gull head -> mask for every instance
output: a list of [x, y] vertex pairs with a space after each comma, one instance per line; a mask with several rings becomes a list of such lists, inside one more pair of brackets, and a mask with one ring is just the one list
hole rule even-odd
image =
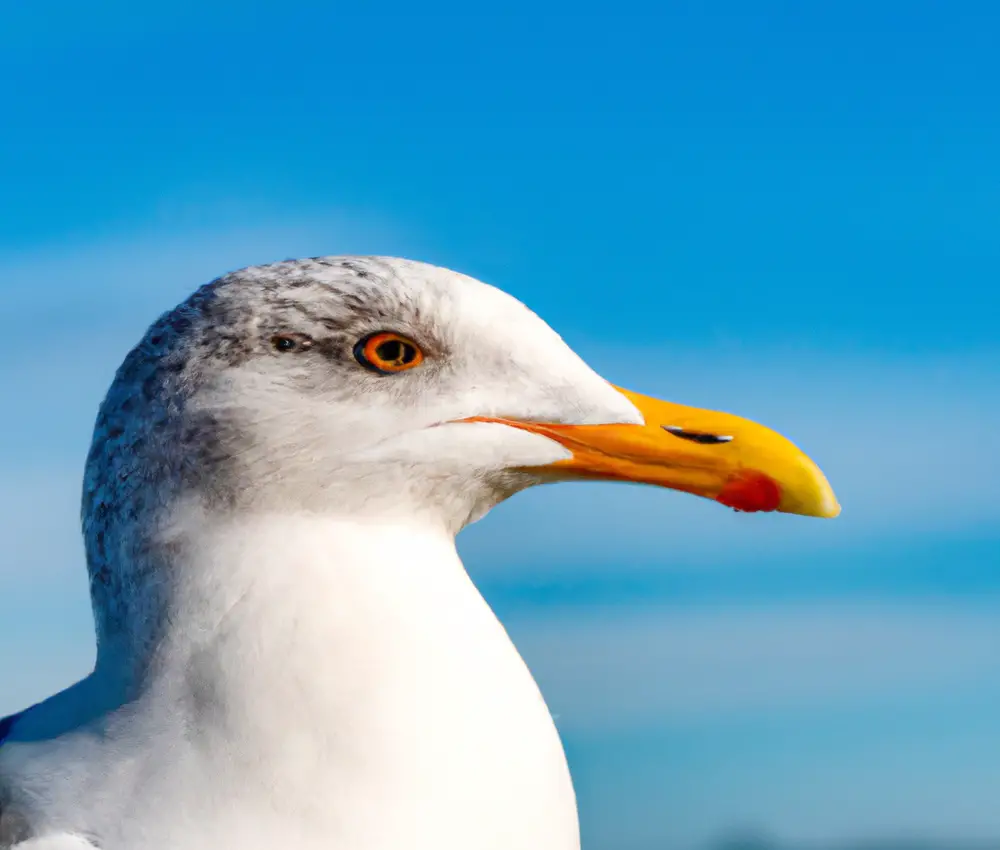
[[585, 364], [544, 321], [516, 299], [486, 284], [451, 271], [416, 262], [374, 257], [328, 257], [247, 268], [212, 281], [154, 323], [121, 366], [99, 412], [84, 481], [83, 516], [95, 607], [107, 607], [135, 577], [115, 564], [148, 560], [151, 549], [169, 547], [168, 524], [186, 507], [211, 512], [304, 512], [355, 517], [414, 519], [456, 532], [514, 493], [534, 484], [577, 478], [635, 481], [682, 490], [745, 511], [769, 510], [832, 517], [840, 510], [824, 475], [800, 450], [771, 430], [739, 417], [660, 401], [614, 387]]

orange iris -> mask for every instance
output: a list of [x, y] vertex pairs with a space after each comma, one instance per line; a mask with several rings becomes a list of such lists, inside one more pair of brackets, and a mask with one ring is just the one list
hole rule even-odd
[[423, 351], [411, 340], [393, 332], [378, 332], [364, 339], [355, 347], [355, 355], [361, 364], [376, 371], [384, 373], [396, 373], [416, 367], [423, 361]]

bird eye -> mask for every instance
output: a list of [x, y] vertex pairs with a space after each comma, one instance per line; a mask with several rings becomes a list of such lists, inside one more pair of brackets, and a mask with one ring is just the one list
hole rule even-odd
[[354, 346], [354, 354], [359, 363], [369, 369], [384, 374], [400, 372], [419, 366], [423, 359], [423, 352], [414, 342], [398, 334], [390, 332], [378, 332], [362, 339]]
[[303, 334], [292, 333], [274, 335], [271, 339], [271, 344], [274, 349], [281, 353], [288, 353], [307, 349], [311, 346], [313, 342], [311, 338]]

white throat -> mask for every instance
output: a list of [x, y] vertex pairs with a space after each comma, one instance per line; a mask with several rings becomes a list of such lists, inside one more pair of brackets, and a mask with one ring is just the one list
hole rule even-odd
[[[271, 836], [276, 846], [362, 850], [502, 850], [578, 850], [575, 799], [558, 734], [535, 683], [505, 631], [464, 571], [450, 535], [423, 526], [270, 514], [204, 528], [189, 549], [199, 561], [183, 565], [181, 619], [172, 622], [138, 700], [118, 712], [109, 731], [114, 751], [133, 750], [153, 776], [131, 800], [125, 788], [104, 788], [132, 813], [128, 825], [143, 824], [144, 847], [159, 848], [149, 837], [161, 835], [184, 846], [271, 847], [259, 836]], [[193, 825], [191, 835], [170, 820], [171, 797], [180, 794]], [[118, 828], [113, 807], [95, 831], [111, 837]], [[271, 834], [291, 826], [302, 835]], [[247, 836], [234, 842], [234, 830]]]

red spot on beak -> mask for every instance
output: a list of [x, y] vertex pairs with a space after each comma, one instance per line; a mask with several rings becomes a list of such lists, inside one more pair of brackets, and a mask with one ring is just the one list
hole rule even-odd
[[767, 475], [753, 470], [743, 470], [730, 478], [725, 484], [715, 500], [720, 503], [741, 512], [769, 512], [777, 509], [781, 500], [781, 491], [779, 485]]

